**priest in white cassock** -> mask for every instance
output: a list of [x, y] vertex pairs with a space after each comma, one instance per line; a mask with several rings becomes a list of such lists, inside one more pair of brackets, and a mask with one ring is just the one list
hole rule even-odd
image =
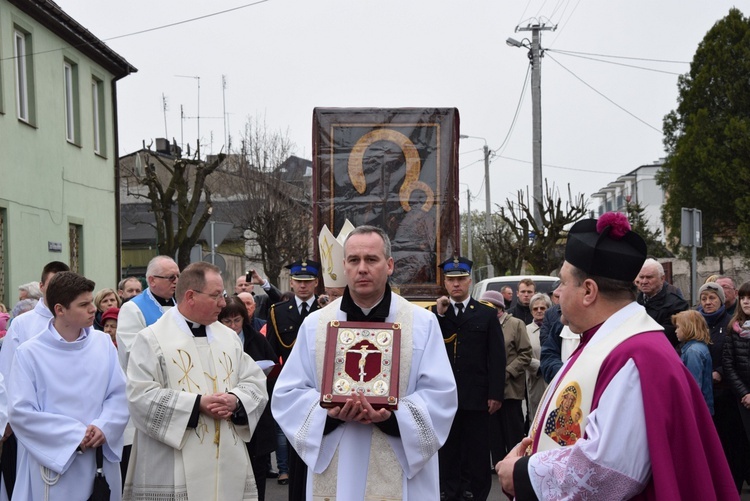
[[[413, 305], [391, 291], [387, 283], [394, 266], [388, 237], [380, 228], [363, 226], [350, 232], [344, 246], [344, 266], [348, 284], [343, 297], [308, 316], [300, 328], [296, 343], [276, 384], [272, 401], [273, 415], [296, 450], [308, 466], [306, 499], [348, 501], [385, 499], [438, 500], [440, 495], [437, 451], [445, 443], [457, 406], [456, 387], [436, 317], [426, 310]], [[327, 409], [320, 406], [322, 373], [327, 323], [333, 320], [368, 322], [399, 322], [401, 331], [398, 410], [374, 409], [364, 396], [354, 394], [342, 407]]]
[[172, 501], [179, 499], [194, 501], [240, 501], [257, 499], [257, 491], [245, 442], [249, 441], [268, 399], [264, 373], [245, 352], [236, 333], [216, 320], [225, 303], [223, 282], [218, 267], [200, 261], [190, 265], [183, 270], [176, 288], [177, 306], [164, 314], [157, 322], [138, 333], [131, 349], [127, 369], [127, 393], [130, 410], [136, 429], [123, 498], [127, 500]]
[[119, 500], [121, 491], [119, 463], [123, 446], [123, 432], [128, 419], [124, 376], [117, 359], [117, 353], [108, 335], [92, 328], [96, 310], [93, 301], [94, 282], [72, 272], [59, 272], [51, 279], [45, 294], [47, 303], [54, 317], [43, 331], [17, 348], [12, 366], [8, 389], [10, 423], [19, 443], [18, 469], [12, 499], [34, 500], [85, 501], [91, 494], [96, 468], [96, 448], [101, 446], [103, 454], [103, 471], [111, 490], [111, 500]]

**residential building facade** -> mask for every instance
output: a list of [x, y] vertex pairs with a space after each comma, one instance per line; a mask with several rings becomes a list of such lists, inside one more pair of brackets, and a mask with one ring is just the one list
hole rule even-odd
[[648, 222], [649, 228], [653, 231], [660, 230], [663, 241], [666, 235], [665, 226], [662, 220], [661, 210], [666, 198], [664, 191], [656, 182], [656, 177], [663, 165], [663, 158], [650, 164], [643, 165], [611, 182], [597, 192], [591, 195], [593, 216], [597, 218], [606, 212], [613, 211], [625, 212], [628, 204], [639, 204], [644, 210], [643, 214]]
[[97, 288], [116, 285], [119, 275], [119, 202], [117, 160], [117, 114], [116, 81], [137, 70], [67, 14], [51, 0], [0, 0], [0, 301], [11, 307], [16, 302], [18, 285], [39, 279], [40, 270], [48, 261], [59, 260], [98, 283]]

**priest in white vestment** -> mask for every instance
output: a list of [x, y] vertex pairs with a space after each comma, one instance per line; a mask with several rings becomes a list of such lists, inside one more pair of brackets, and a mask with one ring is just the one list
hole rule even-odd
[[[383, 499], [438, 500], [440, 495], [437, 451], [447, 438], [457, 407], [456, 387], [436, 317], [426, 310], [413, 305], [391, 291], [387, 283], [394, 267], [387, 235], [378, 228], [363, 225], [348, 234], [344, 249], [344, 265], [348, 285], [343, 297], [308, 316], [300, 328], [296, 343], [275, 387], [272, 403], [273, 415], [293, 446], [308, 466], [307, 500], [349, 501]], [[400, 392], [397, 410], [374, 410], [365, 397], [354, 396], [342, 407], [327, 409], [320, 406], [322, 372], [326, 325], [334, 319], [351, 321], [396, 322], [401, 324]]]
[[173, 501], [177, 499], [189, 501], [241, 501], [257, 499], [257, 491], [245, 442], [249, 441], [268, 399], [264, 374], [255, 362], [245, 353], [237, 335], [216, 320], [225, 303], [223, 282], [218, 267], [200, 261], [184, 269], [176, 288], [177, 306], [164, 314], [157, 322], [138, 333], [132, 345], [127, 367], [127, 393], [130, 410], [136, 429], [123, 496], [125, 500]]
[[51, 279], [45, 295], [53, 317], [45, 330], [18, 346], [12, 365], [8, 388], [10, 422], [19, 443], [18, 468], [12, 499], [32, 500], [86, 501], [91, 494], [96, 469], [95, 450], [101, 445], [103, 454], [103, 471], [111, 490], [113, 501], [120, 500], [121, 484], [119, 465], [123, 444], [123, 433], [128, 417], [124, 375], [119, 365], [116, 351], [108, 334], [92, 329], [96, 308], [93, 303], [94, 282], [72, 272], [59, 272]]

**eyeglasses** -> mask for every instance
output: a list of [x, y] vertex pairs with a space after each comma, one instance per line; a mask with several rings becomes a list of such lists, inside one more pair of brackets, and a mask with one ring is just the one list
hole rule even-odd
[[546, 311], [547, 307], [545, 306], [541, 307], [534, 307], [533, 306], [532, 311]]
[[176, 274], [174, 275], [165, 276], [153, 275], [153, 277], [161, 279], [167, 280], [171, 283], [175, 282], [179, 277], [181, 275]]
[[232, 318], [227, 317], [227, 318], [222, 318], [221, 323], [225, 325], [231, 325], [242, 324], [244, 321], [243, 317], [239, 316], [238, 317]]
[[214, 294], [210, 294], [195, 290], [190, 289], [194, 292], [198, 294], [205, 295], [217, 303], [219, 303], [221, 300], [225, 298], [223, 292], [216, 293]]

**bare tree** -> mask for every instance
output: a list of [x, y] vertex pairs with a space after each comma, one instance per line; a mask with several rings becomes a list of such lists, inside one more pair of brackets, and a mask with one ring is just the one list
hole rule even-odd
[[212, 158], [211, 162], [205, 162], [196, 156], [192, 159], [167, 157], [153, 152], [149, 149], [145, 156], [145, 165], [142, 170], [134, 167], [124, 169], [123, 174], [146, 189], [127, 190], [129, 195], [148, 200], [155, 221], [150, 224], [156, 229], [156, 241], [159, 255], [175, 256], [181, 270], [190, 263], [190, 252], [199, 240], [202, 231], [209, 219], [212, 211], [211, 191], [206, 183], [208, 177], [217, 170], [226, 155], [220, 154]]
[[535, 273], [545, 275], [549, 274], [561, 265], [564, 257], [564, 247], [566, 232], [565, 227], [581, 218], [586, 212], [587, 202], [582, 194], [573, 197], [568, 186], [568, 201], [563, 204], [558, 192], [553, 185], [551, 189], [545, 182], [545, 196], [541, 201], [537, 202], [541, 219], [541, 225], [537, 224], [533, 216], [533, 206], [525, 199], [523, 190], [519, 190], [515, 201], [506, 198], [506, 206], [500, 209], [500, 215], [512, 232], [519, 249], [519, 253], [533, 268]]
[[518, 240], [512, 228], [502, 218], [499, 213], [492, 213], [491, 218], [491, 231], [487, 234], [484, 213], [473, 213], [472, 218], [472, 233], [476, 236], [472, 239], [480, 244], [480, 252], [475, 251], [475, 262], [483, 262], [480, 255], [488, 257], [494, 268], [495, 276], [501, 276], [507, 274], [519, 274], [523, 264], [527, 244]]
[[240, 154], [236, 156], [239, 165], [232, 167], [242, 194], [242, 201], [236, 205], [230, 216], [236, 226], [243, 228], [248, 242], [246, 256], [249, 260], [261, 263], [270, 282], [278, 286], [279, 276], [284, 265], [296, 259], [302, 259], [310, 255], [312, 218], [311, 213], [311, 201], [304, 187], [283, 181], [286, 173], [279, 168], [290, 158], [295, 146], [286, 133], [270, 131], [264, 122], [248, 118], [242, 137]]

